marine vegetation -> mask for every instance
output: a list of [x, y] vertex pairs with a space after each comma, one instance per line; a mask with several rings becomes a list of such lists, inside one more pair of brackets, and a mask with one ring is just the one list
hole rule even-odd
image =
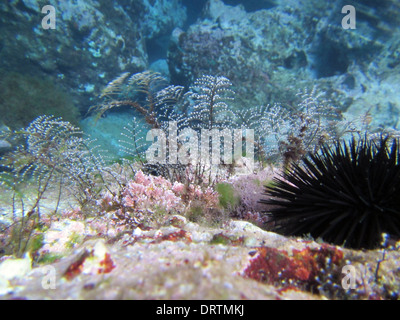
[[3, 157], [1, 163], [6, 169], [1, 174], [1, 182], [17, 192], [23, 182], [33, 177], [38, 186], [39, 193], [44, 193], [49, 186], [57, 185], [61, 188], [67, 188], [74, 194], [79, 203], [83, 204], [91, 197], [90, 193], [94, 191], [96, 180], [96, 174], [100, 174], [105, 163], [99, 153], [95, 153], [90, 140], [84, 137], [80, 130], [67, 121], [51, 116], [40, 116], [25, 128], [13, 132], [14, 136], [25, 138], [25, 142]]
[[[278, 163], [283, 161], [286, 167], [291, 161], [298, 161], [309, 151], [315, 152], [323, 143], [330, 142], [342, 134], [340, 126], [344, 122], [340, 111], [324, 100], [321, 93], [315, 88], [308, 92], [299, 93], [297, 105], [289, 107], [277, 104], [248, 108], [241, 112], [236, 104], [234, 86], [230, 80], [222, 76], [203, 75], [194, 81], [187, 92], [183, 86], [167, 85], [167, 80], [157, 73], [150, 70], [135, 74], [124, 73], [110, 82], [103, 90], [100, 96], [100, 103], [89, 110], [99, 119], [112, 109], [127, 106], [132, 108], [136, 113], [132, 126], [125, 130], [122, 150], [136, 157], [143, 153], [143, 135], [140, 130], [147, 127], [142, 122], [146, 123], [148, 129], [155, 128], [161, 128], [168, 134], [168, 126], [171, 121], [176, 121], [178, 135], [186, 129], [195, 130], [199, 137], [201, 129], [249, 129], [254, 130], [255, 137], [256, 157], [261, 163], [270, 162]], [[234, 136], [234, 142], [242, 138]]]
[[[190, 148], [199, 148], [195, 144], [199, 141], [201, 128], [209, 130], [216, 128], [224, 129], [228, 128], [232, 129], [236, 127], [233, 114], [228, 103], [233, 99], [232, 83], [225, 77], [204, 76], [196, 80], [187, 93], [182, 86], [167, 85], [167, 81], [159, 73], [148, 71], [134, 74], [124, 73], [109, 83], [103, 90], [99, 98], [101, 102], [97, 105], [92, 107], [88, 112], [93, 112], [98, 120], [111, 110], [121, 107], [131, 107], [135, 114], [132, 125], [124, 128], [123, 137], [120, 142], [123, 152], [139, 160], [147, 172], [157, 174], [176, 181], [185, 182], [187, 175], [194, 175], [197, 184], [208, 184], [217, 182], [219, 177], [206, 177], [204, 173], [206, 164], [200, 156], [190, 152]], [[179, 148], [186, 144], [186, 154], [189, 159], [188, 163], [174, 163], [170, 161], [166, 164], [145, 164], [144, 153], [150, 145], [144, 139], [144, 131], [152, 129], [162, 129], [168, 139], [169, 129], [172, 122], [174, 123], [177, 142]], [[166, 149], [166, 158], [170, 160], [170, 153]], [[193, 133], [198, 136], [190, 138]]]
[[331, 146], [325, 144], [318, 153], [310, 154], [302, 160], [300, 165], [293, 163], [289, 171], [279, 178], [275, 178], [275, 185], [266, 188], [266, 193], [273, 198], [261, 202], [274, 206], [271, 212], [271, 218], [275, 225], [274, 230], [289, 235], [295, 235], [299, 236], [309, 234], [315, 238], [322, 238], [324, 241], [351, 248], [361, 248], [372, 249], [378, 247], [382, 241], [382, 233], [395, 238], [400, 237], [400, 143], [398, 139], [382, 136], [378, 139], [372, 139], [364, 138], [357, 141], [354, 137], [350, 143], [337, 141]]
[[[242, 205], [246, 196], [239, 196], [226, 180], [235, 175], [236, 167], [247, 165], [243, 158], [233, 158], [233, 163], [224, 163], [226, 153], [221, 151], [219, 165], [211, 167], [215, 147], [207, 143], [201, 155], [194, 152], [199, 146], [202, 130], [230, 130], [230, 141], [242, 143], [243, 135], [236, 136], [235, 129], [253, 129], [259, 164], [255, 170], [262, 169], [265, 162], [283, 160], [286, 167], [291, 161], [297, 161], [308, 151], [316, 151], [323, 142], [333, 140], [339, 120], [333, 108], [321, 100], [314, 90], [304, 95], [296, 110], [288, 110], [278, 105], [255, 108], [247, 113], [239, 113], [234, 107], [234, 97], [233, 84], [226, 77], [205, 75], [197, 79], [187, 91], [184, 87], [169, 85], [159, 73], [147, 71], [131, 75], [126, 72], [109, 83], [100, 94], [101, 103], [91, 109], [99, 121], [111, 110], [124, 106], [132, 108], [134, 115], [132, 125], [122, 129], [120, 145], [127, 157], [114, 164], [107, 162], [93, 140], [85, 137], [79, 128], [60, 118], [44, 115], [37, 118], [26, 127], [8, 132], [6, 138], [13, 142], [15, 148], [0, 159], [0, 183], [7, 187], [11, 201], [10, 219], [11, 223], [3, 226], [0, 231], [6, 252], [21, 256], [30, 249], [33, 240], [40, 236], [49, 216], [43, 215], [42, 208], [51, 206], [50, 221], [60, 210], [60, 204], [71, 196], [78, 209], [82, 217], [114, 215], [120, 224], [134, 227], [146, 221], [161, 220], [172, 208], [194, 221], [223, 221], [228, 211], [232, 216], [234, 210], [242, 212], [237, 216], [260, 216], [247, 205]], [[167, 137], [175, 131], [178, 151], [186, 154], [189, 161], [185, 163], [148, 163], [143, 155], [150, 149], [144, 138], [146, 129], [162, 129]], [[160, 195], [165, 201], [171, 193], [159, 192], [154, 198], [152, 192], [144, 194], [161, 206], [138, 210], [137, 202], [144, 203], [138, 198], [143, 187], [133, 188], [141, 172], [152, 181], [151, 175], [162, 177], [165, 185], [179, 186], [180, 191], [175, 195], [177, 208], [173, 205], [163, 206], [155, 200]], [[105, 200], [108, 206], [99, 214], [99, 207]], [[171, 154], [168, 150], [166, 157], [170, 161]], [[54, 199], [51, 203], [45, 203], [47, 198]], [[127, 201], [128, 195], [137, 200]], [[154, 213], [161, 215], [161, 219], [156, 219]], [[171, 123], [175, 124], [174, 130], [169, 127]], [[247, 192], [251, 195], [253, 189], [248, 188]], [[264, 139], [265, 131], [270, 134]], [[209, 151], [209, 157], [203, 157]]]
[[12, 224], [0, 229], [0, 235], [4, 233], [11, 234], [4, 247], [19, 257], [30, 248], [34, 233], [42, 227], [42, 209], [44, 200], [52, 192], [55, 199], [52, 210], [54, 214], [58, 211], [62, 195], [70, 194], [81, 207], [91, 204], [105, 185], [101, 178], [105, 167], [105, 163], [99, 153], [94, 152], [95, 148], [90, 146], [90, 140], [84, 137], [81, 131], [70, 123], [51, 116], [40, 116], [27, 127], [10, 133], [17, 140], [26, 140], [12, 151], [4, 155], [1, 159], [0, 185], [4, 186], [3, 195], [11, 198], [11, 210]]

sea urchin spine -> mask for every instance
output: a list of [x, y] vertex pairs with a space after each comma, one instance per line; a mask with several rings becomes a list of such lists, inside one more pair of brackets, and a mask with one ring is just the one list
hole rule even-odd
[[270, 212], [276, 231], [288, 235], [294, 235], [299, 236], [309, 234], [315, 238], [321, 238], [327, 242], [351, 248], [363, 248], [370, 249], [378, 247], [382, 239], [382, 233], [386, 233], [396, 238], [400, 237], [400, 157], [399, 140], [383, 137], [377, 140], [361, 139], [357, 141], [353, 138], [350, 143], [336, 141], [332, 146], [324, 145], [319, 153], [307, 155], [300, 164], [293, 164], [287, 174], [274, 180], [274, 186], [266, 188], [266, 193], [272, 198], [260, 201], [274, 207]]

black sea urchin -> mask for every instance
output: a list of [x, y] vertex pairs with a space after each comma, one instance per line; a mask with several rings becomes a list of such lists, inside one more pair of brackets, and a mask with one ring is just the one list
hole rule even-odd
[[303, 159], [301, 164], [295, 164], [290, 168], [290, 172], [280, 179], [275, 180], [274, 186], [266, 188], [267, 195], [272, 196], [272, 199], [260, 201], [269, 205], [273, 205], [271, 212], [272, 219], [275, 223], [275, 230], [287, 235], [298, 235], [310, 234], [315, 238], [322, 238], [324, 241], [351, 248], [363, 248], [370, 249], [378, 247], [382, 239], [382, 233], [386, 233], [396, 238], [400, 237], [400, 144], [398, 140], [381, 137], [378, 141], [363, 139], [357, 142], [354, 138], [350, 143], [337, 142], [332, 146], [324, 146], [319, 153], [309, 155]]

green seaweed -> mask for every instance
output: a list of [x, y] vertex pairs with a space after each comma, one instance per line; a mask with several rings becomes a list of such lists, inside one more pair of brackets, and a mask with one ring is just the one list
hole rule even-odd
[[216, 191], [218, 192], [219, 196], [219, 203], [224, 209], [233, 208], [240, 204], [240, 197], [236, 194], [234, 189], [233, 186], [227, 183], [220, 183], [216, 185]]

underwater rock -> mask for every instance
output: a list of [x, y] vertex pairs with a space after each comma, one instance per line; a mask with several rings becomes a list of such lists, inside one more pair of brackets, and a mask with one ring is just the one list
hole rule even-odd
[[46, 253], [59, 254], [73, 248], [78, 243], [82, 241], [84, 232], [86, 231], [86, 234], [90, 234], [89, 230], [85, 226], [83, 222], [74, 221], [72, 220], [67, 219], [60, 221], [56, 221], [52, 223], [49, 229], [46, 233], [43, 240], [43, 245], [41, 249], [40, 248], [40, 253]]
[[232, 6], [226, 5], [220, 0], [211, 0], [206, 7], [204, 19], [190, 26], [187, 32], [179, 35], [178, 40], [171, 44], [169, 52], [169, 63], [172, 81], [181, 84], [191, 83], [197, 77], [204, 74], [222, 74], [233, 82], [240, 103], [247, 105], [265, 104], [274, 101], [282, 101], [293, 100], [298, 89], [291, 79], [308, 79], [309, 75], [307, 68], [309, 64], [307, 51], [307, 43], [315, 32], [315, 24], [298, 7], [276, 6], [267, 10], [261, 10], [253, 12], [246, 12], [243, 6]]
[[159, 59], [152, 63], [149, 68], [152, 71], [157, 72], [159, 73], [169, 81], [170, 80], [170, 76], [169, 71], [168, 64], [166, 60], [167, 59]]
[[31, 269], [32, 263], [32, 258], [31, 258], [29, 253], [28, 253], [21, 259], [15, 259], [11, 258], [4, 261], [0, 264], [0, 277], [5, 279], [7, 280], [11, 280], [16, 278], [20, 278], [27, 274]]
[[68, 121], [76, 125], [80, 116], [78, 108], [74, 103], [71, 95], [67, 94], [60, 84], [54, 82], [51, 77], [42, 75], [31, 76], [24, 73], [8, 72], [0, 72], [1, 79], [0, 86], [1, 97], [0, 102], [0, 112], [2, 121], [10, 127], [4, 129], [0, 125], [0, 138], [2, 134], [10, 134], [12, 130], [18, 130], [29, 125], [35, 119], [43, 114], [47, 114], [63, 118], [63, 120]]
[[141, 26], [142, 34], [148, 39], [154, 39], [172, 31], [176, 27], [182, 27], [186, 19], [186, 9], [181, 5], [179, 0], [141, 0], [143, 4], [144, 8], [141, 21]]
[[148, 67], [148, 57], [146, 42], [168, 34], [175, 28], [183, 24], [186, 16], [185, 10], [178, 1], [162, 0], [153, 1], [143, 0], [128, 3], [124, 1], [104, 1], [86, 0], [70, 1], [52, 0], [45, 3], [55, 8], [55, 29], [44, 29], [41, 23], [46, 14], [42, 13], [42, 2], [35, 0], [26, 0], [22, 1], [9, 1], [0, 5], [0, 21], [2, 25], [2, 37], [0, 55], [0, 68], [26, 74], [50, 76], [53, 81], [59, 84], [72, 94], [84, 113], [91, 104], [90, 100], [108, 80], [123, 71], [139, 72]]
[[[168, 53], [168, 59], [172, 82], [186, 86], [201, 74], [221, 74], [232, 80], [236, 93], [237, 108], [274, 103], [281, 103], [293, 107], [296, 103], [296, 93], [304, 91], [316, 86], [325, 94], [325, 98], [340, 110], [347, 111], [354, 102], [354, 108], [348, 112], [359, 114], [360, 107], [365, 101], [369, 106], [374, 107], [373, 103], [368, 103], [371, 97], [377, 96], [378, 85], [382, 80], [390, 87], [395, 88], [398, 81], [394, 79], [399, 61], [398, 36], [395, 30], [399, 25], [398, 15], [400, 8], [394, 1], [388, 1], [383, 7], [390, 8], [394, 13], [389, 15], [387, 11], [370, 4], [357, 4], [357, 30], [344, 30], [340, 22], [343, 16], [341, 12], [343, 2], [337, 1], [334, 5], [319, 1], [287, 1], [269, 8], [247, 13], [243, 6], [230, 6], [219, 0], [210, 0], [206, 6], [204, 16], [194, 24], [184, 33], [176, 31]], [[387, 102], [372, 111], [377, 114], [383, 114], [386, 123], [394, 127], [392, 109], [395, 115], [399, 107], [395, 97], [393, 93]], [[372, 90], [363, 95], [372, 86]], [[368, 111], [368, 107], [364, 107], [364, 112]], [[392, 121], [387, 121], [392, 114]], [[379, 116], [375, 124], [381, 120]], [[380, 96], [386, 95], [381, 91]]]
[[28, 252], [22, 259], [17, 259], [11, 258], [4, 261], [0, 263], [0, 296], [12, 291], [12, 287], [10, 281], [23, 278], [26, 274], [30, 272], [32, 267], [32, 258]]
[[8, 149], [12, 147], [12, 146], [8, 141], [4, 140], [0, 140], [0, 152], [4, 151], [4, 149]]
[[[15, 278], [0, 294], [0, 299], [22, 298], [27, 299], [185, 299], [236, 299], [388, 299], [398, 290], [399, 277], [397, 263], [399, 256], [398, 250], [387, 250], [383, 259], [381, 251], [355, 251], [307, 240], [288, 238], [261, 229], [247, 222], [233, 221], [222, 228], [211, 228], [181, 220], [183, 224], [179, 227], [164, 227], [136, 233], [129, 242], [124, 238], [112, 243], [102, 239], [89, 239], [55, 262], [45, 265], [34, 266], [32, 270], [22, 278]], [[345, 276], [341, 268], [346, 265], [358, 268], [353, 290], [344, 290], [342, 282]], [[52, 291], [42, 284], [52, 274]], [[53, 273], [44, 273], [48, 269]]]

